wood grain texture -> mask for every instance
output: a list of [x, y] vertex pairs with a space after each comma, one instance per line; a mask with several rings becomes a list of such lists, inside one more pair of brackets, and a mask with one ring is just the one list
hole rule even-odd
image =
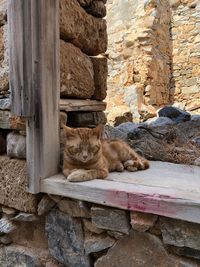
[[106, 108], [106, 103], [104, 102], [93, 100], [86, 100], [68, 99], [60, 99], [60, 110], [63, 110], [68, 112], [71, 111], [104, 111]]
[[27, 156], [29, 175], [29, 191], [33, 193], [40, 192], [40, 180], [44, 178], [57, 173], [59, 161], [59, 111], [60, 75], [60, 64], [59, 60], [60, 56], [59, 47], [60, 47], [59, 32], [59, 0], [51, 0], [39, 1], [31, 0], [31, 23], [32, 57], [32, 74], [31, 78], [32, 88], [34, 92], [34, 97], [35, 115], [28, 121], [27, 128], [28, 137], [27, 140], [27, 148], [28, 146]]
[[59, 49], [60, 44], [59, 35], [59, 0], [9, 0], [9, 25], [10, 61], [11, 67], [10, 80], [12, 95], [12, 110], [14, 114], [28, 117], [27, 122], [27, 159], [29, 179], [29, 191], [33, 193], [40, 193], [40, 179], [56, 174], [58, 170], [59, 156], [59, 120], [60, 64], [59, 60], [60, 56]]
[[33, 116], [34, 114], [33, 92], [32, 87], [31, 76], [32, 70], [31, 57], [32, 59], [31, 38], [31, 0], [16, 0], [8, 0], [8, 22], [9, 54], [9, 84], [12, 98], [12, 102], [11, 109], [13, 115], [18, 116]]
[[[79, 183], [71, 183], [66, 181], [65, 177], [61, 174], [45, 179], [41, 183], [41, 191], [46, 193], [58, 195], [82, 200], [123, 209], [155, 214], [188, 221], [193, 222], [200, 223], [200, 168], [159, 162], [151, 162], [151, 166], [148, 170], [131, 173], [126, 172], [120, 173], [111, 173], [106, 180], [96, 180]], [[156, 167], [158, 167], [158, 171], [156, 172]], [[179, 180], [179, 186], [178, 186], [178, 178]], [[192, 182], [194, 177], [194, 182]]]

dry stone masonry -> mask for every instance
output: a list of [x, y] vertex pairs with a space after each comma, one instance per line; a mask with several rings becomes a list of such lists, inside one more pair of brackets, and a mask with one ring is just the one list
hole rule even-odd
[[[195, 1], [185, 0], [181, 1], [167, 0], [156, 1], [152, 0], [132, 1], [125, 1], [115, 0], [113, 1], [107, 1], [108, 42], [108, 49], [107, 53], [109, 58], [108, 93], [107, 99], [108, 103], [107, 109], [109, 122], [114, 125], [117, 117], [124, 116], [124, 122], [132, 120], [137, 121], [140, 119], [144, 120], [154, 116], [157, 109], [167, 104], [179, 103], [179, 107], [184, 107], [188, 110], [198, 112], [200, 107], [199, 63], [199, 23], [200, 1]], [[127, 113], [132, 115], [131, 119], [127, 118]]]
[[[129, 135], [130, 143], [146, 156], [152, 158], [152, 154], [148, 154], [149, 142], [154, 146], [159, 146], [158, 151], [162, 151], [163, 143], [153, 142], [148, 131], [161, 130], [165, 133], [175, 125], [172, 135], [166, 135], [166, 144], [176, 136], [187, 128], [193, 128], [193, 136], [187, 132], [181, 140], [182, 144], [188, 142], [192, 148], [200, 146], [199, 127], [199, 117], [183, 112], [175, 112], [176, 116], [163, 116], [149, 120], [144, 124], [132, 123], [133, 120], [146, 119], [155, 116], [157, 108], [172, 102], [177, 102], [190, 111], [198, 109], [199, 101], [199, 39], [198, 34], [200, 5], [200, 1], [172, 0], [137, 0], [133, 1], [105, 0], [60, 0], [60, 19], [61, 75], [60, 94], [62, 99], [96, 100], [102, 101], [106, 98], [107, 90], [106, 78], [108, 73], [108, 120], [116, 127], [106, 126], [105, 137], [121, 138], [126, 141]], [[8, 61], [7, 19], [6, 14], [7, 0], [0, 0], [0, 266], [49, 267], [165, 267], [200, 267], [200, 224], [196, 224], [149, 214], [103, 206], [53, 195], [35, 194], [27, 193], [26, 130], [26, 120], [11, 116], [11, 105], [8, 76], [9, 72]], [[102, 111], [60, 111], [60, 128], [64, 123], [71, 126], [92, 127], [100, 123], [106, 124], [106, 117]], [[200, 165], [200, 155], [192, 150], [192, 164]], [[106, 12], [107, 16], [109, 38], [107, 51]], [[61, 129], [61, 157], [64, 142]], [[147, 130], [138, 127], [145, 126]], [[178, 147], [180, 153], [184, 152]], [[141, 146], [146, 142], [147, 146]]]

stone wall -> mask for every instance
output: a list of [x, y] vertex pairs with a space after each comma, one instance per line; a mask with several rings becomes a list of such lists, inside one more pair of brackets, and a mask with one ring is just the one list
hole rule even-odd
[[[61, 98], [88, 99], [102, 101], [106, 97], [107, 83], [106, 85], [107, 73], [107, 59], [103, 55], [107, 48], [107, 40], [106, 23], [103, 18], [106, 14], [105, 1], [96, 1], [60, 0], [60, 30], [61, 34], [60, 47], [61, 76], [60, 93]], [[10, 110], [11, 104], [9, 87], [8, 42], [7, 7], [7, 0], [1, 0], [0, 3], [0, 145], [1, 143], [0, 154], [8, 153], [6, 155], [13, 158], [26, 159], [26, 121], [20, 118], [11, 116]], [[94, 126], [100, 123], [106, 124], [106, 119], [103, 112], [98, 112], [92, 111], [83, 113], [79, 112], [73, 112], [74, 116], [73, 124], [69, 122], [71, 126]], [[61, 122], [67, 124], [67, 112], [60, 113]], [[69, 119], [73, 115], [69, 113]]]
[[199, 107], [199, 82], [198, 75], [199, 70], [198, 66], [199, 62], [199, 40], [198, 36], [199, 22], [199, 1], [182, 1], [166, 0], [156, 1], [152, 0], [146, 1], [125, 1], [115, 0], [107, 2], [108, 47], [108, 62], [109, 66], [108, 81], [108, 94], [107, 98], [108, 104], [108, 121], [112, 124], [117, 124], [115, 118], [122, 117], [124, 121], [132, 121], [145, 120], [151, 117], [155, 116], [157, 109], [165, 105], [179, 102], [189, 110]]
[[0, 232], [1, 232], [0, 241], [1, 245], [0, 250], [0, 263], [4, 266], [14, 266], [19, 263], [26, 267], [95, 267], [139, 267], [150, 266], [161, 267], [200, 267], [200, 243], [199, 239], [200, 231], [200, 225], [194, 223], [162, 217], [155, 215], [117, 209], [80, 201], [51, 195], [52, 196], [44, 196], [38, 205], [38, 209], [34, 214], [21, 212], [18, 210], [1, 206]]
[[192, 111], [193, 110], [200, 111], [200, 81], [199, 77], [200, 73], [200, 39], [199, 35], [200, 27], [200, 1], [191, 1], [175, 1], [175, 3], [172, 3], [172, 19], [171, 30], [173, 53], [173, 76], [171, 85], [172, 87], [171, 89], [173, 93], [173, 100], [176, 102], [181, 102], [185, 108]]

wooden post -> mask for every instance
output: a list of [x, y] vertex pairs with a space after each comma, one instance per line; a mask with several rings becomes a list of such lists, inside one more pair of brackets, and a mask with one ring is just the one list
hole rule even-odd
[[60, 70], [60, 65], [59, 61], [60, 55], [59, 48], [60, 44], [59, 37], [59, 0], [9, 0], [8, 13], [10, 57], [10, 64], [11, 68], [10, 75], [10, 83], [12, 94], [12, 110], [14, 114], [27, 117], [27, 160], [29, 180], [29, 191], [33, 193], [40, 193], [40, 180], [57, 173], [59, 161], [59, 114]]

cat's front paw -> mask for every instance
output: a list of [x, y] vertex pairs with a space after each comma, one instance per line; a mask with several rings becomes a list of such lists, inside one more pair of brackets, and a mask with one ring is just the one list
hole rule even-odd
[[87, 174], [85, 170], [77, 170], [73, 172], [67, 177], [67, 181], [72, 182], [79, 182], [86, 181], [87, 179]]

